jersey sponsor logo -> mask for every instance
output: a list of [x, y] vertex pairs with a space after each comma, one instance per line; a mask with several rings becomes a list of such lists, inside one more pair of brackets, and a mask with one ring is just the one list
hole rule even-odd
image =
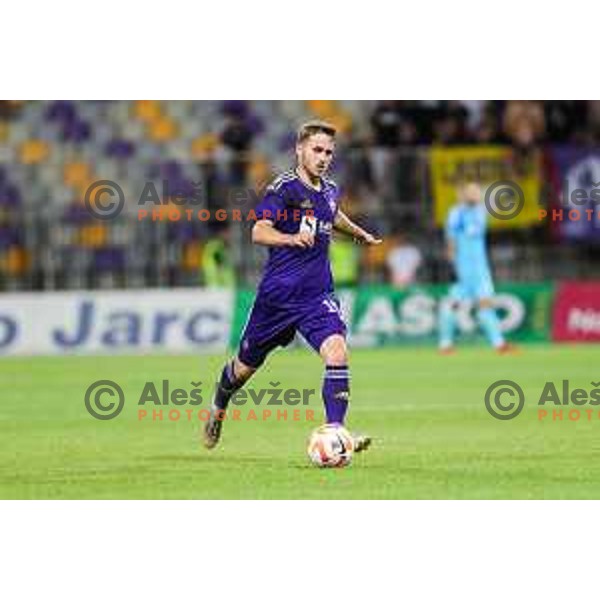
[[334, 225], [330, 222], [320, 220], [311, 215], [304, 215], [300, 223], [299, 232], [304, 232], [313, 235], [321, 234], [323, 235], [330, 236]]
[[317, 233], [318, 221], [314, 216], [304, 215], [301, 221], [300, 225], [299, 232], [304, 233], [308, 233], [312, 235], [316, 235]]

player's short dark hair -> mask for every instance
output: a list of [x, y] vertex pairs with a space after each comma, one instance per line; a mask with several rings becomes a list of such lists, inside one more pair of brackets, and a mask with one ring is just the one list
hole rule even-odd
[[297, 136], [297, 143], [301, 143], [313, 135], [319, 133], [323, 133], [335, 139], [337, 131], [335, 127], [329, 123], [322, 121], [310, 121], [305, 123], [298, 129]]

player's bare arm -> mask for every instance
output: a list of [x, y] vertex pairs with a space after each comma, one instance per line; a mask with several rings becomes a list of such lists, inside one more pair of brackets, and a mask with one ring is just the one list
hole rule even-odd
[[334, 229], [353, 237], [356, 241], [372, 245], [377, 245], [382, 243], [382, 240], [369, 233], [355, 223], [342, 211], [338, 209], [334, 222]]
[[286, 234], [279, 231], [274, 227], [274, 222], [267, 220], [259, 220], [254, 226], [252, 232], [252, 239], [253, 243], [266, 246], [283, 246], [305, 248], [311, 248], [314, 244], [314, 235], [307, 232], [300, 232], [296, 234]]

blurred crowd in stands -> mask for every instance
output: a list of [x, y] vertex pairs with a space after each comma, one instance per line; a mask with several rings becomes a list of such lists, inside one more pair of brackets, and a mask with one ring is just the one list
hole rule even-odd
[[[446, 276], [435, 255], [430, 205], [427, 156], [421, 151], [433, 145], [508, 144], [523, 152], [545, 143], [593, 144], [600, 142], [600, 101], [248, 101], [0, 101], [0, 290], [195, 285], [228, 286], [255, 282], [261, 259], [261, 249], [250, 248], [247, 228], [212, 219], [205, 221], [137, 221], [140, 195], [148, 181], [186, 197], [201, 188], [205, 208], [213, 212], [227, 205], [233, 189], [252, 189], [258, 193], [275, 173], [292, 167], [296, 125], [309, 118], [331, 121], [341, 132], [334, 176], [344, 185], [346, 212], [388, 238], [384, 246], [370, 250], [340, 243], [332, 256], [339, 283], [351, 285], [363, 281], [388, 281], [402, 288], [418, 280], [435, 281]], [[85, 192], [99, 179], [118, 182], [127, 200], [123, 214], [113, 221], [98, 221], [84, 207]], [[169, 205], [169, 192], [163, 192], [159, 201]], [[506, 251], [507, 261], [515, 257]]]
[[371, 116], [372, 142], [375, 146], [391, 148], [416, 146], [426, 144], [458, 145], [475, 144], [509, 144], [519, 148], [526, 148], [545, 143], [564, 143], [587, 144], [600, 143], [600, 101], [397, 101], [379, 101]]

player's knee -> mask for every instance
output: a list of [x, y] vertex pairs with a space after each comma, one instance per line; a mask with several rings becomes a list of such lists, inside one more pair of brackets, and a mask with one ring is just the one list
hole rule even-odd
[[348, 357], [347, 346], [345, 340], [342, 336], [336, 335], [325, 340], [321, 347], [321, 354], [324, 360], [327, 365], [337, 366], [346, 365], [348, 361]]
[[256, 371], [256, 369], [247, 365], [242, 362], [236, 357], [234, 360], [234, 375], [236, 379], [239, 383], [243, 383], [249, 379]]

